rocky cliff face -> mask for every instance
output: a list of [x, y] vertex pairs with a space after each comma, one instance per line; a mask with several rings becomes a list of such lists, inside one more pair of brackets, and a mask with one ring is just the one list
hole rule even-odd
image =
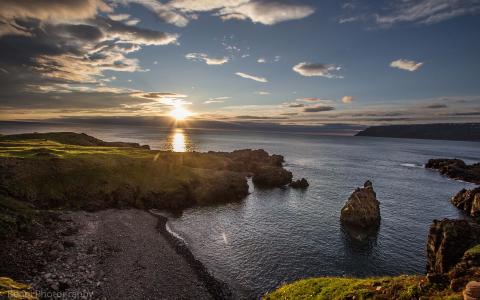
[[444, 219], [440, 221], [435, 219], [430, 228], [427, 243], [427, 273], [440, 274], [445, 274], [454, 266], [458, 263], [466, 251], [473, 246], [479, 241], [479, 229], [470, 225], [466, 220], [456, 220]]
[[453, 179], [461, 180], [473, 183], [480, 184], [480, 163], [468, 165], [463, 161], [459, 159], [430, 159], [425, 166], [427, 168], [434, 169], [438, 170], [441, 174], [449, 177]]
[[467, 214], [473, 217], [480, 217], [480, 187], [477, 188], [469, 190], [463, 189], [453, 197], [451, 199], [451, 203], [458, 208], [462, 210]]
[[344, 224], [361, 228], [368, 228], [374, 226], [378, 226], [380, 222], [380, 213], [379, 202], [376, 197], [376, 194], [370, 181], [366, 181], [363, 188], [357, 188], [351, 195], [341, 211], [341, 220]]

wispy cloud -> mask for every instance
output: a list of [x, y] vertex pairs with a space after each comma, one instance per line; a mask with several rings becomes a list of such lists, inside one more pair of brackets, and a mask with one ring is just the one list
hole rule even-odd
[[240, 72], [236, 72], [235, 74], [243, 78], [250, 79], [255, 81], [265, 83], [269, 81], [266, 78], [252, 75]]
[[294, 66], [292, 69], [299, 74], [303, 76], [311, 77], [316, 76], [328, 78], [343, 78], [343, 76], [337, 75], [333, 73], [341, 70], [342, 67], [331, 64], [312, 63], [308, 62], [301, 62]]
[[209, 57], [207, 54], [203, 53], [189, 53], [184, 57], [189, 60], [198, 61], [202, 61], [209, 65], [221, 65], [226, 63], [230, 60], [229, 59], [228, 57]]
[[418, 62], [411, 60], [402, 59], [398, 59], [398, 60], [393, 61], [390, 63], [390, 67], [408, 71], [413, 72], [417, 70], [421, 67], [422, 67], [424, 63], [422, 62]]
[[304, 112], [310, 113], [319, 112], [324, 112], [331, 111], [335, 110], [335, 108], [331, 106], [322, 105], [318, 105], [316, 106], [312, 106], [304, 108]]
[[352, 2], [343, 6], [346, 14], [339, 19], [339, 23], [344, 23], [360, 21], [373, 22], [379, 26], [384, 28], [388, 28], [394, 25], [402, 23], [407, 23], [424, 24], [428, 25], [437, 23], [454, 18], [467, 15], [475, 15], [480, 13], [480, 2], [475, 0], [471, 1], [461, 0], [410, 0], [404, 1], [388, 0], [385, 5], [378, 5], [377, 3], [370, 5], [362, 3], [364, 5], [357, 5]]
[[267, 91], [256, 91], [255, 94], [260, 95], [270, 95], [271, 93]]
[[225, 96], [223, 97], [219, 97], [211, 98], [203, 102], [205, 104], [223, 103], [224, 103], [226, 99], [227, 100], [231, 98], [232, 97]]

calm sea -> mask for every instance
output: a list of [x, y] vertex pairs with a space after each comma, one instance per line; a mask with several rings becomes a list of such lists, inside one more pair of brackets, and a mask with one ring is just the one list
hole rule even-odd
[[[305, 192], [288, 188], [262, 189], [251, 187], [251, 194], [242, 202], [223, 206], [189, 209], [180, 217], [169, 222], [170, 228], [185, 239], [192, 251], [216, 277], [230, 284], [240, 297], [245, 295], [257, 297], [285, 282], [312, 276], [371, 276], [424, 273], [426, 264], [425, 245], [429, 226], [433, 219], [464, 217], [449, 203], [449, 198], [463, 187], [472, 188], [471, 184], [451, 180], [423, 167], [428, 158], [442, 157], [463, 159], [469, 163], [480, 161], [480, 143], [401, 139], [305, 135], [299, 134], [201, 130], [176, 130], [140, 127], [36, 126], [23, 125], [19, 126], [2, 126], [1, 133], [64, 130], [71, 130], [85, 132], [106, 140], [134, 141], [150, 145], [154, 148], [181, 151], [231, 150], [245, 148], [262, 149], [285, 156], [287, 168], [298, 178], [306, 177], [311, 185]], [[372, 180], [381, 206], [381, 225], [378, 232], [362, 242], [352, 239], [342, 228], [339, 222], [339, 211], [353, 190], [367, 179]]]

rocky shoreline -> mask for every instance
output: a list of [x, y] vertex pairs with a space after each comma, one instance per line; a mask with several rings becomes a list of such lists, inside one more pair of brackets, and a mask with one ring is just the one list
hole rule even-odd
[[213, 277], [202, 263], [195, 258], [185, 243], [174, 236], [166, 229], [167, 217], [154, 211], [149, 212], [132, 209], [122, 210], [110, 209], [97, 212], [68, 212], [56, 214], [55, 221], [47, 224], [39, 224], [37, 228], [32, 230], [30, 236], [11, 240], [0, 250], [1, 268], [3, 274], [29, 284], [40, 299], [150, 299], [163, 298], [230, 299], [234, 298], [232, 291], [226, 284]]
[[195, 257], [183, 240], [178, 238], [167, 230], [166, 226], [168, 221], [168, 217], [156, 211], [149, 211], [158, 218], [157, 230], [170, 242], [178, 254], [182, 255], [196, 272], [199, 277], [204, 283], [207, 289], [214, 299], [220, 300], [225, 299], [234, 299], [232, 290], [227, 284], [215, 278], [201, 262], [197, 259]]

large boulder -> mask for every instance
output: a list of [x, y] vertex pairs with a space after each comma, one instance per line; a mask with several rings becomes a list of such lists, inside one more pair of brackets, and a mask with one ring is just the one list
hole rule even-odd
[[462, 210], [467, 214], [473, 217], [480, 217], [480, 187], [477, 188], [469, 190], [463, 189], [453, 197], [451, 199], [451, 203], [458, 208]]
[[430, 228], [427, 243], [427, 273], [434, 274], [445, 274], [453, 268], [461, 259], [466, 251], [473, 246], [478, 243], [479, 231], [476, 227], [472, 227], [466, 220], [459, 220], [443, 219], [442, 221], [434, 220]]
[[291, 172], [286, 170], [281, 167], [263, 166], [255, 170], [252, 180], [254, 184], [259, 186], [266, 187], [279, 187], [284, 186], [291, 183], [293, 176]]
[[362, 188], [357, 188], [351, 195], [341, 211], [341, 221], [346, 225], [362, 228], [367, 228], [380, 225], [380, 211], [379, 202], [376, 197], [376, 194], [373, 188], [372, 182], [367, 180]]

